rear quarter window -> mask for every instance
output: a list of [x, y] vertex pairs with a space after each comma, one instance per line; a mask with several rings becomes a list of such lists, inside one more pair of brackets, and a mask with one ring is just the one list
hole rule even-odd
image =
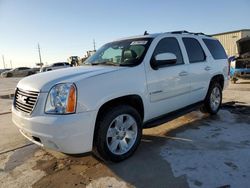
[[214, 59], [218, 60], [219, 59], [227, 59], [227, 55], [223, 47], [219, 41], [217, 40], [207, 39], [203, 39], [203, 41], [207, 47]]

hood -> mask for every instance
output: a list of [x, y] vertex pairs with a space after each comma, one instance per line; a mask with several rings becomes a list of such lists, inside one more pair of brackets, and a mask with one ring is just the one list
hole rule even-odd
[[59, 83], [76, 82], [83, 79], [111, 72], [126, 68], [124, 67], [100, 66], [82, 66], [80, 67], [74, 67], [62, 69], [54, 70], [52, 71], [39, 73], [31, 76], [26, 77], [19, 81], [17, 87], [24, 90], [34, 91], [47, 92], [51, 89], [52, 86]]
[[237, 41], [236, 44], [237, 42], [237, 46], [238, 52], [240, 57], [250, 57], [250, 37], [247, 37], [243, 38]]

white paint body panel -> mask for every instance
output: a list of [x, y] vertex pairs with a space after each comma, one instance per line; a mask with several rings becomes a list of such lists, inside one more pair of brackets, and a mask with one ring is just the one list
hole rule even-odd
[[[201, 42], [207, 56], [207, 61], [202, 63], [190, 64], [183, 44], [181, 40], [181, 35], [167, 34], [161, 34], [153, 35], [154, 38], [141, 64], [134, 67], [90, 66], [62, 69], [49, 72], [41, 73], [24, 78], [18, 83], [17, 87], [25, 90], [36, 91], [40, 92], [38, 100], [35, 108], [31, 115], [26, 115], [17, 111], [13, 108], [13, 121], [21, 130], [38, 137], [42, 139], [43, 146], [67, 153], [81, 153], [91, 151], [93, 142], [94, 130], [97, 114], [102, 105], [111, 100], [120, 97], [130, 95], [137, 95], [142, 99], [144, 110], [144, 122], [162, 115], [179, 109], [194, 103], [204, 100], [206, 95], [211, 78], [215, 75], [222, 74], [224, 77], [226, 87], [228, 80], [228, 67], [226, 59], [214, 61], [205, 45]], [[44, 108], [48, 92], [56, 83], [75, 83], [77, 90], [77, 108], [75, 114], [67, 115], [49, 115], [44, 113]], [[157, 44], [163, 37], [176, 37], [182, 50], [183, 58], [185, 64], [153, 70], [150, 65], [150, 59]], [[179, 76], [182, 71], [188, 73], [183, 76]], [[204, 70], [207, 66], [212, 68], [208, 71]], [[186, 35], [192, 37], [201, 38], [198, 36]], [[57, 147], [51, 145], [52, 141]]]

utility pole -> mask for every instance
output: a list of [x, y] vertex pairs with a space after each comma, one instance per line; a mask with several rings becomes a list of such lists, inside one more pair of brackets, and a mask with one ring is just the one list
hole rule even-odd
[[10, 65], [12, 69], [12, 60], [10, 60]]
[[96, 46], [95, 39], [93, 39], [93, 41], [94, 51], [96, 51]]
[[4, 55], [2, 55], [3, 64], [4, 70], [5, 68], [5, 62]]
[[42, 61], [41, 57], [40, 46], [38, 42], [38, 50], [40, 63], [40, 66], [42, 66]]

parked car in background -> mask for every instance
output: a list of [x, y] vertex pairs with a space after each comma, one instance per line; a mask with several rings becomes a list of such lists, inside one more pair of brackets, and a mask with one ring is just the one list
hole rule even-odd
[[2, 77], [21, 77], [28, 76], [34, 74], [35, 74], [35, 72], [32, 68], [26, 67], [17, 67], [19, 68], [15, 68], [8, 71], [6, 71], [2, 73], [1, 74]]
[[250, 37], [246, 37], [237, 41], [237, 45], [239, 56], [230, 62], [230, 75], [231, 81], [232, 83], [236, 83], [236, 82], [239, 78], [244, 79], [250, 79]]
[[35, 75], [22, 79], [17, 86], [12, 109], [12, 119], [25, 137], [38, 145], [66, 153], [73, 154], [88, 152], [92, 150], [103, 159], [117, 162], [125, 159], [132, 155], [140, 143], [143, 127], [149, 127], [162, 117], [174, 118], [188, 112], [196, 107], [201, 107], [202, 112], [216, 114], [220, 108], [222, 100], [222, 90], [227, 86], [229, 78], [229, 67], [226, 53], [219, 41], [201, 33], [190, 33], [185, 31], [173, 32], [139, 36], [122, 39], [105, 44], [93, 55], [86, 60], [84, 66], [65, 69]]
[[51, 65], [42, 67], [40, 70], [40, 72], [43, 72], [50, 71], [63, 68], [67, 68], [71, 66], [70, 65], [68, 62], [58, 62], [56, 63], [55, 63]]
[[40, 71], [40, 67], [33, 67], [32, 69], [35, 73], [39, 73]]
[[0, 74], [6, 71], [12, 70], [10, 69], [6, 68], [8, 69], [0, 69]]

